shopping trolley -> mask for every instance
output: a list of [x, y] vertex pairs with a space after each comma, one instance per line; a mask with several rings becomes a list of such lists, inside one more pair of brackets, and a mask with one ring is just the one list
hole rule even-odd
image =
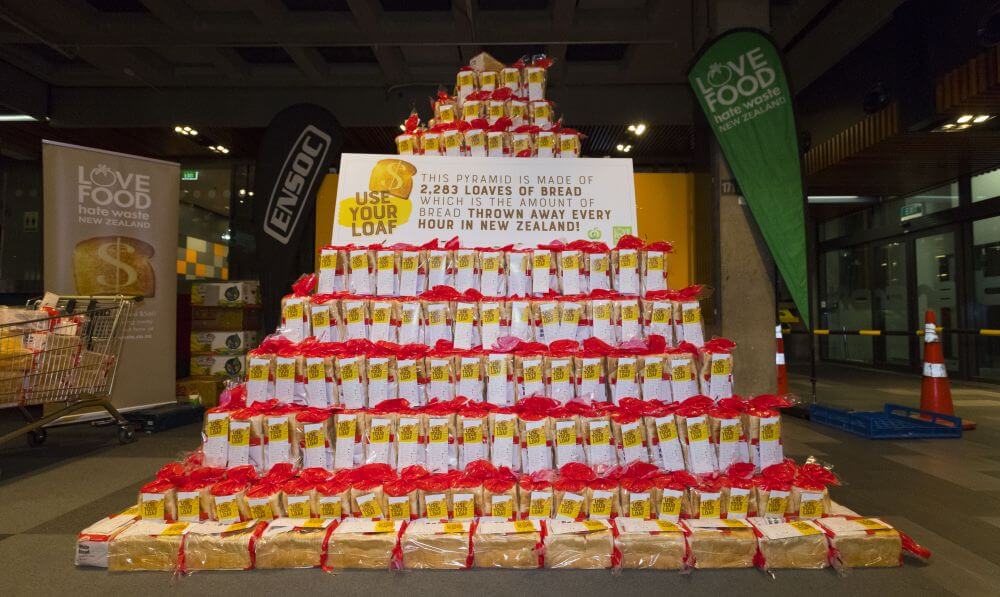
[[[46, 425], [73, 412], [95, 407], [105, 409], [118, 427], [118, 438], [121, 443], [131, 443], [136, 439], [133, 427], [110, 402], [122, 346], [134, 306], [142, 298], [127, 296], [62, 296], [55, 305], [41, 306], [39, 300], [28, 304], [29, 308], [5, 312], [6, 323], [0, 324], [0, 408], [17, 407], [28, 421], [27, 425], [0, 437], [0, 445], [26, 433], [29, 445], [38, 446], [47, 438]], [[63, 407], [36, 418], [26, 407], [62, 403]]]

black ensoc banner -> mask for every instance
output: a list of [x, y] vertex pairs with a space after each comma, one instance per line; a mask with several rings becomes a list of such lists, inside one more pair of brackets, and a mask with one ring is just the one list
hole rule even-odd
[[[280, 322], [280, 298], [289, 292], [291, 283], [301, 274], [296, 266], [299, 262], [305, 231], [311, 231], [317, 191], [330, 167], [340, 155], [343, 139], [339, 123], [329, 111], [314, 104], [297, 104], [282, 111], [273, 118], [264, 133], [257, 158], [254, 185], [254, 226], [256, 241], [256, 256], [260, 278], [263, 329], [270, 334]], [[308, 239], [312, 256], [311, 234]]]

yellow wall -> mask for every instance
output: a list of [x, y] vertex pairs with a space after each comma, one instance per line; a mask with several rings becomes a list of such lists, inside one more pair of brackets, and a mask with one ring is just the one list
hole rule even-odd
[[[682, 288], [692, 283], [694, 235], [693, 212], [693, 175], [681, 173], [634, 173], [637, 210], [638, 235], [647, 241], [667, 240], [673, 243], [675, 254], [667, 261], [671, 288]], [[327, 174], [317, 196], [315, 244], [317, 255], [320, 248], [330, 242], [336, 196], [337, 174]]]

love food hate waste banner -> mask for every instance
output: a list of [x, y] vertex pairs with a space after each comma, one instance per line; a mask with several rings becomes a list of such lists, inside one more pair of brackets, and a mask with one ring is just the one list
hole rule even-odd
[[332, 235], [333, 244], [395, 242], [421, 243], [435, 238], [448, 239], [457, 236], [462, 243], [472, 246], [542, 243], [558, 238], [585, 238], [613, 244], [619, 237], [636, 231], [636, 210], [632, 161], [628, 159], [535, 159], [428, 156], [399, 156], [364, 154], [342, 155]]

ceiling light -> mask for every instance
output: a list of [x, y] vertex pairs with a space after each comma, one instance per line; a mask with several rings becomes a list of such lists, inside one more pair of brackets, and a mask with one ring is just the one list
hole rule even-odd
[[982, 123], [990, 119], [992, 115], [979, 115], [974, 118], [973, 122], [977, 124]]
[[632, 148], [632, 146], [630, 145], [626, 145], [624, 150], [627, 154], [628, 151], [629, 153]]
[[952, 123], [943, 124], [941, 128], [945, 129], [949, 129], [954, 128], [955, 125]]
[[629, 125], [628, 130], [633, 133], [637, 136], [641, 136], [645, 131], [647, 127], [642, 122], [637, 124]]
[[30, 115], [24, 114], [2, 114], [0, 117], [0, 122], [33, 122], [38, 120]]
[[247, 192], [246, 189], [240, 188], [242, 189], [239, 189], [238, 193], [241, 197], [246, 195]]
[[970, 121], [974, 119], [973, 115], [969, 115], [967, 114], [959, 117], [956, 121], [956, 122], [960, 124], [969, 122]]
[[405, 131], [406, 130], [405, 125], [401, 124], [399, 127], [401, 131]]
[[248, 194], [248, 196], [252, 197], [254, 196], [254, 192], [253, 191], [249, 191]]
[[617, 144], [616, 149], [619, 151], [625, 151], [624, 146], [623, 144]]
[[970, 128], [973, 125], [966, 123], [962, 124], [958, 124], [956, 128], [959, 130], [962, 130]]

